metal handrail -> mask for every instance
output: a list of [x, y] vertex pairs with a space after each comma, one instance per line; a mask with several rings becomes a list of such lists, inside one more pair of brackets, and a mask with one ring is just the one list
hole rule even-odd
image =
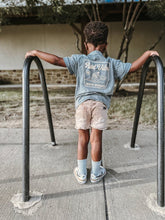
[[135, 148], [135, 142], [136, 138], [139, 119], [141, 107], [144, 91], [145, 84], [148, 68], [152, 60], [155, 63], [157, 72], [157, 202], [159, 206], [163, 207], [164, 205], [164, 75], [163, 64], [159, 56], [150, 56], [144, 65], [142, 71], [138, 97], [137, 102], [135, 115], [131, 141], [131, 148]]
[[56, 144], [53, 126], [49, 100], [48, 95], [44, 71], [42, 64], [38, 57], [37, 57], [30, 56], [25, 59], [24, 63], [22, 76], [23, 82], [22, 81], [23, 91], [23, 179], [22, 177], [23, 185], [23, 200], [24, 202], [29, 201], [30, 197], [29, 193], [30, 185], [30, 180], [29, 176], [30, 171], [29, 166], [29, 154], [30, 156], [29, 150], [30, 152], [29, 146], [30, 140], [29, 136], [30, 130], [30, 122], [29, 118], [30, 114], [29, 107], [29, 79], [30, 69], [32, 61], [36, 61], [35, 62], [38, 68], [42, 87], [44, 99], [46, 107], [47, 116], [49, 125], [51, 140], [53, 146], [57, 145]]

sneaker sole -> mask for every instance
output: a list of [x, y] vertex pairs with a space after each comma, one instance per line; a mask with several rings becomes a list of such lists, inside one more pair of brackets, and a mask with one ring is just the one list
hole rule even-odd
[[91, 183], [97, 183], [101, 181], [104, 177], [106, 175], [106, 171], [103, 176], [102, 175], [101, 179], [90, 179]]
[[85, 184], [87, 182], [87, 178], [84, 180], [79, 179], [77, 175], [76, 169], [75, 167], [73, 174], [74, 172], [74, 175], [79, 184]]

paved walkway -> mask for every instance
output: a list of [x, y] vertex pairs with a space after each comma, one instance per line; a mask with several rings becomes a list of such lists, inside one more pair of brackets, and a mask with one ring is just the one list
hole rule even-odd
[[[158, 209], [153, 198], [156, 192], [156, 131], [152, 130], [138, 131], [137, 142], [141, 147], [139, 150], [131, 150], [124, 147], [124, 144], [130, 142], [131, 131], [108, 130], [104, 132], [103, 141], [103, 164], [107, 170], [107, 174], [104, 180], [97, 184], [91, 184], [89, 180], [86, 185], [79, 185], [74, 178], [72, 171], [76, 165], [77, 139], [77, 132], [74, 130], [55, 130], [56, 141], [58, 145], [53, 147], [48, 143], [50, 142], [49, 131], [45, 129], [31, 129], [31, 166], [30, 170], [31, 182], [30, 187], [31, 192], [38, 192], [42, 193], [42, 200], [33, 213], [19, 214], [15, 212], [14, 207], [10, 200], [16, 194], [22, 191], [22, 133], [21, 129], [6, 129], [4, 128], [0, 130], [0, 159], [1, 163], [0, 168], [0, 219], [5, 220], [21, 220], [25, 219], [44, 220], [105, 220], [156, 220], [165, 219], [165, 215], [164, 208]], [[91, 168], [90, 158], [88, 158], [88, 168]]]

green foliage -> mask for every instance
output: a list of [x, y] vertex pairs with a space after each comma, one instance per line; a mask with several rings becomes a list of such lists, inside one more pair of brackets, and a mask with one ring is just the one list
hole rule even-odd
[[15, 17], [22, 16], [27, 17], [32, 11], [35, 4], [37, 4], [38, 1], [36, 0], [28, 0], [26, 1], [26, 5], [24, 6], [20, 6], [15, 3], [15, 1], [9, 0], [11, 1], [2, 0], [2, 2], [6, 3], [6, 7], [4, 7], [0, 8], [0, 21], [2, 25], [9, 24], [9, 18], [11, 17]]
[[41, 7], [38, 8], [37, 13], [38, 18], [43, 22], [41, 23], [50, 23], [48, 24], [57, 23], [71, 23], [76, 22], [82, 15], [83, 17], [84, 12], [80, 6], [78, 5], [72, 6], [59, 4], [59, 2], [54, 2], [51, 6]]
[[150, 17], [155, 19], [158, 20], [165, 20], [165, 1], [163, 0], [157, 0], [159, 1], [149, 2], [147, 5], [148, 13]]
[[[47, 0], [46, 4], [44, 1], [36, 0], [26, 0], [24, 5], [20, 6], [12, 0], [6, 2], [6, 7], [2, 8], [0, 8], [0, 21], [2, 25], [9, 24], [10, 19], [8, 18], [15, 17], [26, 17], [30, 16], [33, 17], [37, 17], [41, 22], [42, 23], [59, 23], [57, 22], [64, 23], [71, 23], [76, 22], [78, 18], [84, 15], [84, 11], [80, 4], [77, 4], [67, 5], [64, 0]], [[7, 1], [3, 0], [1, 1], [5, 2]]]

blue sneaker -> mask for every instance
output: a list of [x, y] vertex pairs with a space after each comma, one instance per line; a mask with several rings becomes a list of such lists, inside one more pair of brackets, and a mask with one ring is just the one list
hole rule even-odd
[[74, 172], [73, 172], [75, 177], [79, 184], [85, 184], [87, 181], [87, 175], [79, 175], [79, 170], [77, 166], [74, 170]]
[[102, 179], [106, 174], [106, 169], [102, 166], [100, 166], [100, 174], [96, 176], [92, 173], [91, 172], [90, 179], [91, 183], [97, 183], [102, 180]]

